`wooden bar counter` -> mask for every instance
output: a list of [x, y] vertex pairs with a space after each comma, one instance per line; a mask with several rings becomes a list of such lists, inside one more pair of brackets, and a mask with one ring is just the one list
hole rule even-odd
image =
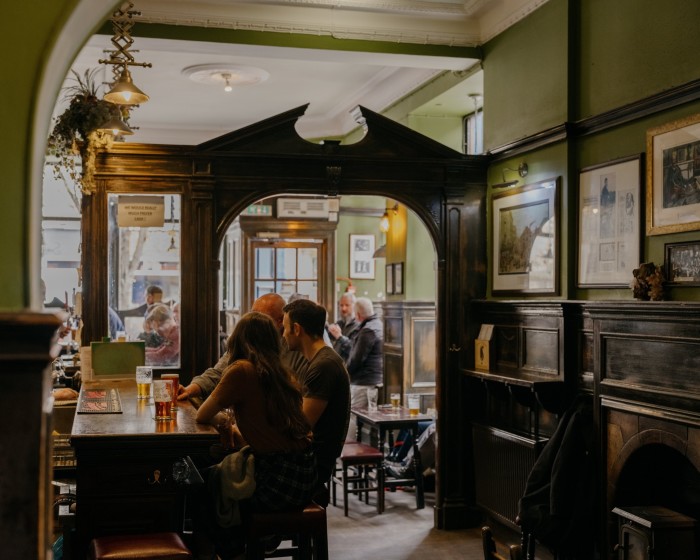
[[181, 532], [183, 527], [183, 498], [186, 490], [173, 480], [173, 463], [187, 455], [200, 467], [210, 464], [209, 447], [220, 440], [215, 428], [195, 423], [196, 409], [188, 402], [178, 402], [177, 412], [170, 421], [155, 421], [153, 399], [137, 400], [135, 380], [86, 381], [81, 388], [81, 399], [88, 391], [102, 389], [117, 389], [121, 408], [121, 413], [76, 413], [71, 435], [71, 444], [75, 450], [77, 461], [77, 500], [75, 558], [84, 558], [87, 545], [93, 537], [102, 535], [170, 531]]

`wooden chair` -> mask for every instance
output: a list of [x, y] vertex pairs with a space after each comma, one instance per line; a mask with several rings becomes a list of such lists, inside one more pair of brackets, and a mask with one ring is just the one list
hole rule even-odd
[[[303, 560], [328, 560], [327, 518], [325, 508], [313, 502], [300, 511], [265, 513], [253, 513], [245, 524], [246, 546], [246, 560], [261, 560], [266, 558], [291, 556]], [[287, 540], [291, 537], [291, 545], [284, 548], [279, 548], [273, 552], [266, 553], [264, 538], [270, 536], [281, 536]]]
[[[342, 486], [344, 502], [344, 515], [348, 517], [348, 494], [364, 495], [365, 503], [369, 503], [369, 492], [377, 492], [377, 512], [381, 514], [384, 510], [384, 460], [383, 453], [374, 447], [358, 442], [350, 442], [345, 444], [340, 456], [341, 470], [340, 476], [334, 475], [331, 482], [332, 486], [332, 504], [336, 506], [336, 483]], [[372, 472], [376, 473], [373, 480], [371, 476]]]
[[[482, 529], [482, 539], [484, 555], [484, 560], [507, 560], [505, 557], [497, 553], [496, 545], [490, 527], [484, 526]], [[509, 546], [509, 556], [510, 560], [522, 560], [522, 550], [521, 545], [517, 544]]]

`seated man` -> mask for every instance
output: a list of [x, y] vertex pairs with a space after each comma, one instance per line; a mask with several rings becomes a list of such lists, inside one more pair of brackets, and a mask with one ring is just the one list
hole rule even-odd
[[[226, 351], [214, 366], [207, 369], [201, 374], [194, 377], [188, 386], [179, 388], [178, 400], [185, 400], [189, 398], [205, 399], [220, 382], [223, 372], [229, 364], [229, 356]], [[263, 313], [271, 317], [277, 326], [281, 337], [283, 329], [283, 309], [286, 303], [281, 295], [274, 293], [265, 294], [254, 301], [251, 310]], [[300, 352], [290, 350], [283, 340], [282, 351], [282, 362], [298, 375], [307, 365], [306, 360]]]
[[296, 376], [303, 389], [303, 411], [313, 430], [314, 451], [316, 455], [319, 483], [324, 483], [329, 480], [334, 470], [336, 461], [342, 451], [350, 413], [350, 398], [349, 377], [343, 361], [334, 350], [325, 344], [323, 337], [326, 318], [326, 308], [308, 300], [298, 300], [284, 306], [284, 330], [283, 335], [290, 350], [300, 350], [308, 362], [308, 368], [302, 373]]

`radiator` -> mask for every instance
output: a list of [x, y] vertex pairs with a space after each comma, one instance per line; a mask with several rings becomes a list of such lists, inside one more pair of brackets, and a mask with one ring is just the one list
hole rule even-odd
[[509, 526], [516, 528], [515, 520], [518, 512], [518, 501], [522, 497], [528, 477], [536, 458], [546, 441], [530, 439], [497, 428], [473, 424], [476, 503], [492, 516]]

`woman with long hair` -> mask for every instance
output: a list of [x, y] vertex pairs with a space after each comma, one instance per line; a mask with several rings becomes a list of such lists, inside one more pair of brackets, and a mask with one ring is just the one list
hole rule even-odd
[[[230, 360], [219, 384], [198, 410], [196, 420], [201, 423], [209, 423], [217, 426], [227, 420], [226, 409], [232, 408], [236, 423], [236, 429], [254, 458], [254, 474], [255, 488], [248, 502], [253, 511], [278, 511], [302, 508], [310, 502], [316, 485], [316, 466], [311, 444], [312, 433], [302, 410], [302, 392], [291, 373], [280, 361], [281, 338], [277, 327], [270, 317], [258, 312], [249, 312], [239, 320], [227, 343]], [[210, 486], [210, 492], [217, 492], [216, 486]]]

